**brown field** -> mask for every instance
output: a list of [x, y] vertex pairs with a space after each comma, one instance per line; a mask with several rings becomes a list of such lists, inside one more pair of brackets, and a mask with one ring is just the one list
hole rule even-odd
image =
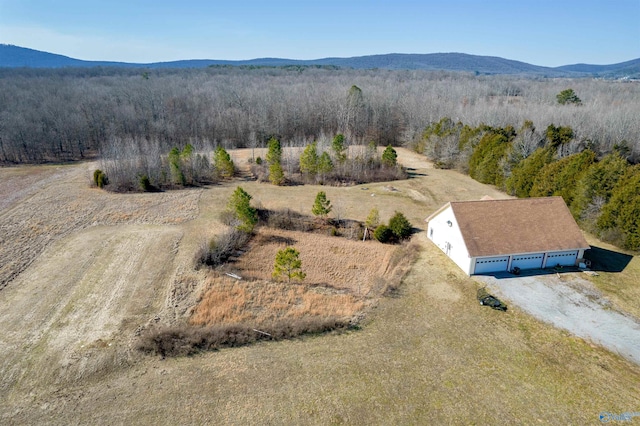
[[300, 252], [303, 270], [306, 274], [304, 285], [322, 286], [343, 290], [364, 296], [368, 295], [374, 285], [376, 278], [382, 278], [387, 271], [391, 254], [395, 246], [381, 244], [375, 241], [355, 241], [342, 238], [308, 233], [268, 229], [263, 228], [259, 230], [255, 238], [251, 242], [247, 253], [229, 266], [233, 270], [237, 270], [243, 278], [270, 280], [277, 251], [292, 245]]
[[[217, 217], [238, 182], [265, 208], [289, 208], [308, 214], [317, 191], [325, 190], [339, 216], [363, 221], [371, 208], [377, 207], [384, 222], [398, 209], [418, 228], [424, 230], [424, 218], [447, 201], [506, 196], [457, 172], [434, 169], [421, 157], [400, 148], [399, 158], [414, 174], [409, 180], [339, 188], [307, 186], [279, 187], [247, 181], [226, 183], [201, 189], [150, 194], [110, 194], [88, 187], [95, 163], [0, 169], [0, 396], [0, 424], [505, 424], [598, 424], [598, 412], [639, 411], [640, 367], [602, 348], [536, 320], [512, 305], [506, 314], [481, 307], [474, 298], [478, 283], [463, 274], [420, 232], [412, 238], [421, 248], [419, 257], [397, 292], [383, 297], [370, 308], [360, 330], [256, 344], [184, 357], [160, 359], [133, 350], [140, 329], [150, 324], [183, 324], [195, 309], [194, 321], [226, 321], [228, 311], [261, 313], [282, 308], [280, 315], [297, 315], [294, 306], [311, 314], [320, 307], [358, 309], [370, 299], [352, 293], [364, 271], [374, 277], [383, 267], [377, 262], [369, 269], [350, 258], [369, 259], [347, 241], [327, 236], [327, 244], [335, 244], [347, 268], [327, 267], [327, 273], [310, 272], [308, 285], [263, 282], [274, 257], [264, 261], [264, 270], [248, 264], [237, 271], [257, 279], [238, 282], [214, 277], [209, 270], [194, 270], [193, 257], [200, 244], [223, 229]], [[623, 270], [590, 278], [612, 302], [614, 308], [637, 314], [640, 310], [638, 290], [639, 259], [633, 256]], [[314, 271], [322, 269], [320, 255], [314, 252], [313, 259], [302, 257]], [[313, 243], [298, 239], [301, 250], [315, 250]], [[232, 153], [239, 162], [251, 153], [247, 150]], [[197, 320], [199, 299], [207, 316]], [[359, 283], [363, 294], [371, 280]], [[251, 305], [258, 299], [268, 310]], [[255, 251], [277, 249], [266, 244]], [[373, 249], [376, 260], [387, 257]], [[231, 307], [217, 313], [215, 306]], [[592, 238], [593, 245], [608, 247]]]
[[[208, 274], [207, 288], [189, 320], [191, 324], [205, 326], [225, 324], [247, 324], [255, 328], [281, 320], [298, 320], [304, 318], [336, 318], [341, 321], [354, 323], [361, 317], [364, 309], [376, 303], [378, 299], [390, 285], [397, 286], [399, 280], [411, 264], [407, 251], [417, 252], [418, 246], [406, 245], [400, 246], [384, 245], [374, 241], [354, 241], [339, 237], [300, 232], [260, 228], [241, 257]], [[275, 282], [271, 276], [277, 251], [292, 245], [299, 251], [303, 270], [306, 276], [303, 282]], [[241, 282], [220, 274], [227, 272], [243, 277]]]
[[318, 317], [322, 318], [333, 317], [348, 321], [366, 306], [362, 299], [350, 294], [343, 294], [328, 292], [324, 288], [310, 287], [305, 285], [265, 281], [237, 281], [232, 279], [220, 278], [210, 283], [211, 287], [197, 306], [189, 321], [193, 325], [205, 325], [249, 324], [256, 327], [282, 319], [293, 320], [310, 317]]

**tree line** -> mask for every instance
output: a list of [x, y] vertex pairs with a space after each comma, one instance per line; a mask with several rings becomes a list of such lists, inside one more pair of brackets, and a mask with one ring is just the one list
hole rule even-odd
[[640, 250], [640, 164], [632, 164], [635, 157], [633, 146], [625, 141], [613, 145], [611, 151], [604, 151], [590, 139], [579, 139], [578, 133], [570, 127], [551, 124], [539, 130], [532, 121], [525, 121], [518, 130], [511, 126], [495, 127], [484, 125], [473, 127], [446, 117], [427, 126], [421, 138], [413, 144], [415, 150], [425, 154], [435, 161], [436, 167], [461, 169], [480, 182], [497, 186], [512, 195], [526, 197], [562, 196], [576, 220], [586, 229], [615, 244], [633, 250]]
[[[191, 143], [181, 147], [173, 147], [167, 152], [163, 152], [158, 142], [126, 140], [116, 140], [103, 152], [99, 162], [100, 168], [94, 171], [93, 179], [95, 186], [117, 192], [143, 191], [148, 192], [167, 189], [204, 185], [231, 178], [235, 175], [236, 167], [230, 155], [222, 145], [218, 145], [213, 152], [196, 152]], [[288, 149], [285, 156], [281, 142], [273, 137], [267, 143], [268, 149], [264, 161], [259, 157], [250, 159], [251, 171], [256, 179], [277, 185], [310, 183], [315, 184], [343, 185], [403, 179], [407, 177], [407, 172], [397, 161], [397, 154], [394, 148], [389, 144], [380, 155], [376, 142], [371, 142], [365, 147], [348, 147], [344, 134], [337, 134], [332, 140], [322, 139], [306, 146], [304, 150]]]
[[[530, 119], [543, 129], [551, 124], [572, 128], [576, 141], [588, 141], [598, 155], [612, 152], [616, 144], [626, 143], [630, 150], [629, 158], [636, 163], [640, 156], [640, 84], [609, 81], [523, 78], [506, 76], [476, 76], [464, 73], [397, 70], [358, 70], [308, 67], [270, 68], [211, 67], [206, 69], [158, 70], [100, 68], [77, 70], [0, 70], [0, 163], [30, 163], [79, 160], [98, 157], [126, 144], [140, 145], [139, 151], [155, 145], [162, 153], [190, 144], [196, 152], [211, 151], [220, 144], [227, 148], [244, 147], [264, 147], [273, 136], [285, 146], [304, 146], [330, 135], [344, 134], [348, 144], [366, 145], [372, 141], [383, 146], [419, 141], [425, 125], [446, 116], [475, 128], [481, 124], [501, 128]], [[569, 87], [573, 90], [558, 98], [558, 94]]]

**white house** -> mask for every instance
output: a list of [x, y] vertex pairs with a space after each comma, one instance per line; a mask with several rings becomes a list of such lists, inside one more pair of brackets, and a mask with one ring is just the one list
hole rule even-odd
[[511, 270], [516, 267], [523, 269], [550, 268], [559, 265], [565, 266], [574, 265], [590, 247], [572, 216], [562, 197], [547, 197], [543, 198], [532, 198], [451, 202], [446, 204], [427, 218], [428, 225], [427, 236], [464, 271], [469, 275]]

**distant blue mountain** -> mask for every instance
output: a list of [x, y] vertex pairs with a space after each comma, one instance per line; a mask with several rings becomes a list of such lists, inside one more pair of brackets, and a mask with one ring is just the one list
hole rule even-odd
[[575, 77], [640, 78], [640, 58], [622, 63], [609, 65], [590, 65], [584, 64], [568, 65], [554, 68], [538, 66], [522, 62], [496, 57], [472, 55], [459, 53], [409, 54], [388, 54], [343, 58], [326, 58], [311, 60], [298, 60], [275, 58], [261, 58], [237, 61], [221, 60], [185, 60], [151, 63], [134, 63], [99, 61], [85, 61], [61, 55], [0, 43], [0, 67], [9, 68], [24, 68], [102, 67], [152, 68], [200, 68], [212, 66], [332, 66], [357, 69], [430, 70], [462, 71], [480, 74], [502, 74], [553, 77]]
[[556, 68], [558, 70], [581, 73], [595, 75], [604, 77], [611, 76], [619, 77], [630, 76], [635, 76], [637, 79], [640, 75], [640, 58], [616, 64], [608, 65], [600, 65], [578, 64], [561, 66]]

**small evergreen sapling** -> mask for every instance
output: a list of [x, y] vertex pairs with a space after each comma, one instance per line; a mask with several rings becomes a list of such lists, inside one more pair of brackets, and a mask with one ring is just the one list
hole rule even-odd
[[406, 239], [410, 237], [412, 233], [412, 225], [401, 212], [396, 212], [389, 222], [389, 228], [397, 239], [400, 240]]
[[252, 232], [258, 220], [257, 210], [250, 206], [251, 195], [238, 186], [230, 198], [228, 205], [230, 211], [234, 213], [238, 223], [235, 229], [248, 233]]
[[275, 259], [274, 270], [272, 274], [273, 278], [278, 279], [286, 277], [289, 283], [293, 279], [301, 281], [305, 279], [306, 275], [302, 270], [302, 262], [299, 258], [299, 253], [294, 247], [288, 247], [285, 249], [278, 251]]
[[312, 208], [312, 213], [316, 216], [324, 218], [331, 212], [332, 208], [330, 200], [328, 200], [324, 191], [321, 191], [317, 193], [314, 204]]
[[394, 148], [390, 145], [388, 145], [385, 149], [382, 155], [382, 162], [385, 166], [390, 167], [395, 167], [397, 163], [397, 153]]
[[98, 169], [97, 168], [94, 172], [93, 177], [94, 182], [98, 188], [104, 188], [104, 186], [108, 184], [108, 181], [107, 176], [102, 170]]
[[214, 165], [219, 176], [223, 178], [231, 178], [234, 174], [235, 170], [235, 166], [230, 156], [226, 150], [222, 146], [218, 146], [214, 153]]

